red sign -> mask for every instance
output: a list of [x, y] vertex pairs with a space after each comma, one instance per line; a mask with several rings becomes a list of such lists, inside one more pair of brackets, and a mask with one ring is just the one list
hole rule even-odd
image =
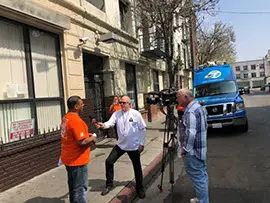
[[20, 121], [13, 122], [11, 123], [10, 130], [10, 141], [14, 141], [27, 138], [34, 135], [34, 119], [29, 119]]

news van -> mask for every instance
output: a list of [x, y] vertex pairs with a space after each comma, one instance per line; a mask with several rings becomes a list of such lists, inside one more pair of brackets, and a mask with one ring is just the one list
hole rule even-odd
[[246, 107], [245, 108], [244, 100], [240, 94], [235, 75], [232, 69], [229, 64], [223, 64], [225, 65], [220, 65], [205, 67], [194, 71], [194, 79], [193, 92], [195, 97], [198, 102], [206, 108], [208, 115], [207, 120], [209, 128], [224, 128], [229, 126], [233, 126], [237, 127], [240, 131], [244, 132], [248, 131], [248, 123]]

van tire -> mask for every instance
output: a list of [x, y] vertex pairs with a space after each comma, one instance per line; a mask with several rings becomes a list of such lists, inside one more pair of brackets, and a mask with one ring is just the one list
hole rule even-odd
[[239, 131], [241, 132], [245, 132], [243, 133], [248, 132], [249, 126], [248, 125], [248, 121], [245, 121], [247, 122], [243, 125], [239, 126]]

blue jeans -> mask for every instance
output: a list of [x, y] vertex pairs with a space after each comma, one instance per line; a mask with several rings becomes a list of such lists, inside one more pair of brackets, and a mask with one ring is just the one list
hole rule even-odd
[[199, 201], [199, 203], [209, 203], [208, 184], [208, 176], [206, 168], [207, 168], [206, 162], [207, 161], [198, 159], [196, 156], [191, 155], [190, 156], [188, 152], [186, 156], [184, 159], [184, 163], [185, 169], [188, 175], [192, 182], [195, 189], [196, 195]]
[[67, 173], [68, 177], [69, 195], [70, 203], [85, 203], [87, 202], [86, 197], [87, 188], [88, 184], [88, 165], [84, 165], [80, 166], [66, 166]]

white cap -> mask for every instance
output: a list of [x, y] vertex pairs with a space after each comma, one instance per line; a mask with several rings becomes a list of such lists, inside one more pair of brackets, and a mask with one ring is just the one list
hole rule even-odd
[[93, 133], [92, 136], [97, 137], [96, 133]]

